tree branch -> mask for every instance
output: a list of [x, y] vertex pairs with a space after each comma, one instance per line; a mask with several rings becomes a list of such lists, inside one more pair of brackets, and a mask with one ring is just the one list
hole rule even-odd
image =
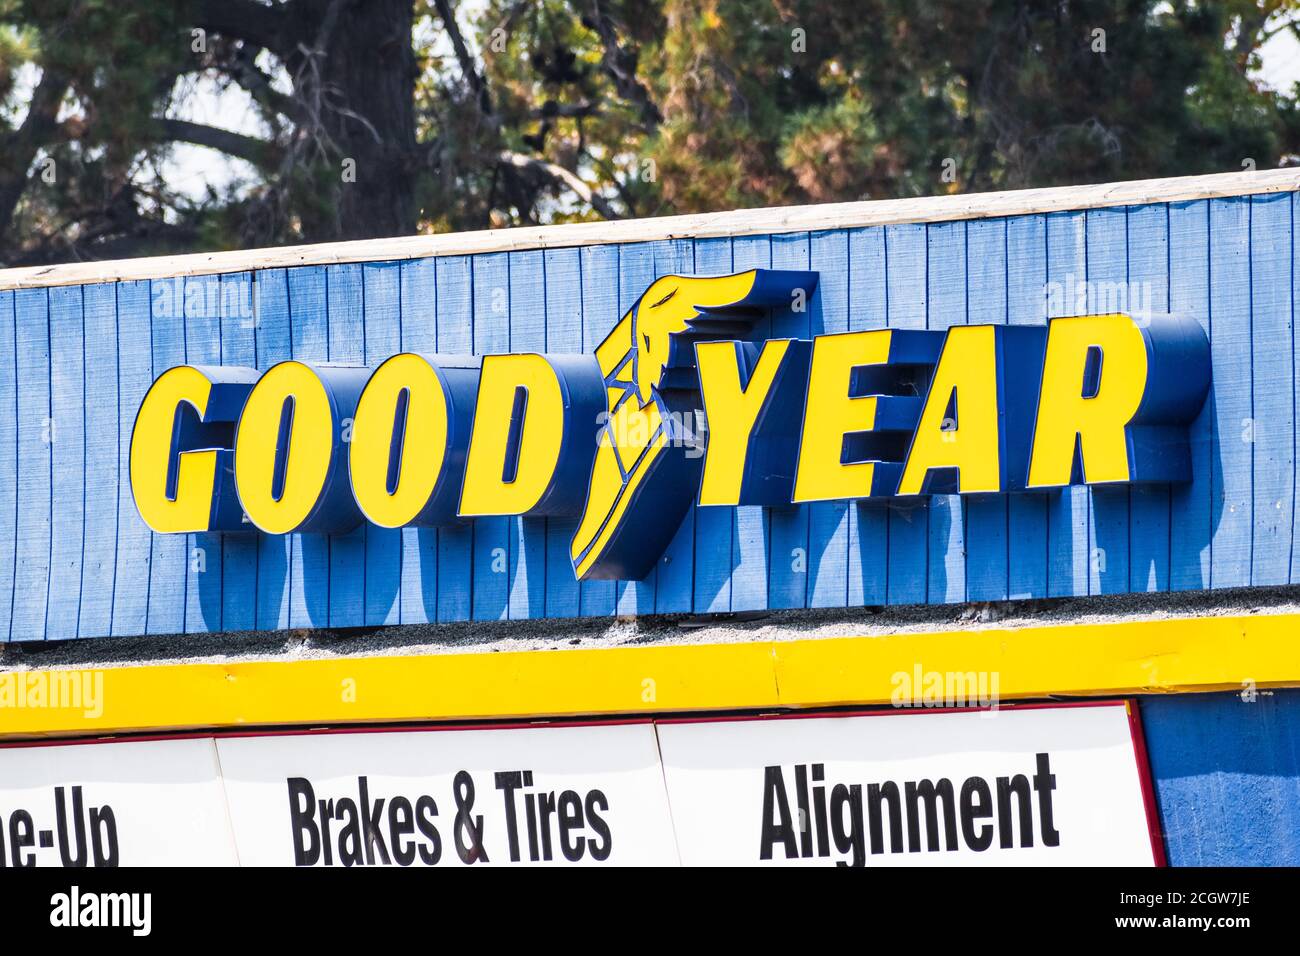
[[636, 105], [640, 111], [643, 123], [649, 130], [661, 124], [663, 118], [648, 89], [636, 76], [638, 58], [636, 52], [628, 50], [620, 44], [615, 21], [601, 9], [600, 0], [587, 0], [587, 14], [583, 19], [600, 37], [602, 45], [602, 68], [613, 81], [620, 97]]
[[39, 149], [53, 141], [59, 129], [58, 114], [60, 106], [70, 86], [69, 78], [56, 71], [46, 67], [33, 94], [27, 115], [19, 128], [0, 138], [0, 237], [7, 233], [15, 210], [28, 183], [28, 171]]
[[245, 42], [230, 60], [220, 67], [234, 82], [243, 89], [269, 114], [278, 114], [300, 122], [304, 117], [304, 111], [294, 98], [275, 89], [269, 76], [255, 65], [259, 49]]
[[164, 138], [206, 147], [243, 159], [263, 169], [273, 168], [278, 160], [279, 150], [275, 145], [261, 139], [207, 125], [171, 118], [158, 120]]
[[469, 50], [463, 38], [451, 7], [449, 0], [434, 0], [434, 4], [445, 26], [459, 65], [466, 80], [477, 97], [480, 111], [484, 118], [496, 125], [493, 107], [486, 82], [479, 73]]
[[185, 223], [143, 222], [122, 231], [110, 224], [102, 224], [94, 229], [92, 238], [79, 236], [73, 241], [61, 235], [45, 237], [13, 259], [8, 265], [13, 267], [93, 260], [106, 260], [164, 254], [172, 254], [199, 250], [200, 232], [193, 225]]
[[571, 104], [558, 103], [554, 100], [548, 99], [538, 108], [531, 110], [529, 114], [530, 119], [573, 118], [583, 118], [599, 114], [600, 108], [597, 104], [590, 102], [583, 102]]
[[249, 0], [194, 0], [195, 24], [227, 37], [242, 39], [268, 49], [283, 57], [295, 44], [285, 31], [289, 18], [288, 5], [279, 3], [265, 4]]
[[507, 150], [500, 153], [497, 158], [503, 163], [516, 168], [536, 171], [552, 181], [568, 188], [606, 219], [611, 220], [623, 218], [611, 204], [571, 171], [551, 162]]
[[331, 0], [316, 35], [314, 49], [320, 55], [324, 55], [327, 49], [344, 7], [355, 0]]

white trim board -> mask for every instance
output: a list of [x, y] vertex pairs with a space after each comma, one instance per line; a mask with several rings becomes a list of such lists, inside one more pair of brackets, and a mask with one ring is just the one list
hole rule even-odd
[[0, 270], [0, 290], [226, 273], [295, 266], [412, 259], [439, 256], [688, 238], [751, 235], [986, 218], [1293, 191], [1300, 190], [1300, 167], [1102, 184], [915, 198], [766, 208], [654, 218], [514, 228], [120, 260]]

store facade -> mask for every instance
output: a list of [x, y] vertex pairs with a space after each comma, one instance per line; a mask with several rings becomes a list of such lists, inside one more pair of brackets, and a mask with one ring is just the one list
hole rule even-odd
[[[1296, 172], [1281, 170], [1111, 185], [754, 211], [0, 272], [0, 404], [13, 420], [0, 448], [0, 634], [14, 644], [180, 635], [195, 659], [58, 669], [18, 652], [0, 675], [0, 761], [14, 782], [0, 794], [8, 862], [166, 860], [183, 845], [131, 833], [189, 800], [203, 843], [183, 850], [195, 862], [1070, 863], [1300, 863], [1300, 617], [1289, 611], [1297, 564]], [[256, 631], [346, 634], [479, 623], [686, 617], [701, 623], [759, 614], [779, 632], [552, 651], [455, 646], [433, 654], [343, 654], [300, 660], [208, 660], [221, 636]], [[921, 607], [953, 606], [951, 625], [825, 636], [797, 612]], [[1075, 616], [1008, 628], [961, 618], [1046, 612], [1063, 598]], [[145, 785], [163, 764], [177, 768], [176, 795]], [[1133, 595], [1139, 610], [1109, 615], [1115, 595]]]

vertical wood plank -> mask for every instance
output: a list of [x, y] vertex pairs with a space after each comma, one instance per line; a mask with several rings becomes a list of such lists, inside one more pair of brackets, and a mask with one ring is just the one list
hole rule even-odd
[[[473, 282], [471, 260], [467, 256], [440, 257], [435, 262], [437, 302], [437, 351], [442, 354], [468, 356], [473, 352]], [[469, 620], [471, 611], [473, 552], [473, 530], [468, 522], [438, 528], [438, 618], [440, 622]]]
[[0, 295], [0, 423], [0, 500], [0, 640], [9, 641], [15, 597], [15, 556], [17, 541], [17, 515], [18, 437], [19, 419], [14, 292], [4, 290]]
[[[1300, 293], [1300, 242], [1296, 242], [1297, 205], [1300, 200], [1300, 193], [1291, 193], [1291, 200], [1291, 287], [1292, 293], [1290, 314], [1293, 325], [1292, 359], [1293, 363], [1293, 402], [1300, 402], [1300, 341], [1296, 341], [1294, 326], [1296, 319], [1297, 294]], [[1296, 504], [1293, 495], [1292, 542], [1289, 570], [1289, 583], [1296, 583], [1300, 577], [1300, 522], [1295, 514]], [[1297, 454], [1293, 476], [1293, 486], [1300, 492], [1300, 454]]]
[[143, 280], [119, 283], [116, 287], [116, 306], [118, 361], [117, 404], [120, 427], [118, 434], [118, 459], [121, 464], [121, 478], [117, 486], [117, 539], [111, 617], [111, 633], [116, 636], [139, 635], [145, 633], [151, 573], [151, 533], [138, 514], [127, 478], [132, 425], [142, 401], [153, 381], [150, 282]]
[[16, 291], [16, 331], [18, 412], [16, 555], [11, 641], [44, 640], [50, 577], [51, 460], [50, 347], [49, 304], [47, 289], [23, 290]]
[[[259, 539], [264, 537], [247, 526], [245, 532], [221, 535], [220, 593], [221, 597], [221, 628], [226, 631], [252, 630], [256, 625], [257, 599], [249, 600], [250, 595], [257, 596]], [[253, 278], [250, 272], [221, 275], [219, 287], [220, 360], [224, 366], [257, 367], [257, 313]]]
[[[942, 330], [967, 323], [967, 224], [963, 222], [930, 224], [927, 228], [927, 329]], [[929, 500], [928, 576], [927, 595], [931, 603], [958, 603], [966, 600], [966, 547], [965, 506], [961, 495], [933, 495]]]
[[[151, 538], [151, 563], [146, 632], [152, 634], [176, 634], [184, 631], [187, 578], [192, 545], [188, 535], [152, 533]], [[185, 325], [185, 306], [186, 284], [184, 278], [151, 281], [152, 350], [155, 379], [169, 369], [186, 363]]]
[[[543, 255], [546, 351], [554, 353], [580, 353], [584, 351], [583, 333], [580, 254], [576, 248], [546, 250]], [[578, 520], [574, 518], [549, 518], [546, 522], [546, 574], [545, 617], [577, 617], [580, 611], [580, 589], [573, 570], [569, 547]]]
[[[472, 617], [477, 620], [499, 620], [508, 617], [509, 577], [509, 556], [512, 520], [506, 517], [494, 516], [474, 519], [473, 527]], [[475, 256], [472, 261], [473, 291], [473, 351], [477, 356], [511, 351], [510, 332], [511, 297], [509, 256], [506, 252]]]
[[[695, 530], [692, 607], [696, 613], [722, 613], [731, 610], [731, 586], [733, 566], [733, 527], [735, 520], [735, 508], [705, 507], [695, 509]], [[700, 275], [720, 276], [733, 273], [731, 238], [720, 238], [694, 240], [695, 272]]]
[[78, 632], [84, 537], [85, 483], [85, 406], [83, 296], [81, 286], [65, 286], [50, 289], [50, 333], [52, 497], [49, 601], [45, 625], [46, 639], [76, 638]]
[[1211, 547], [1211, 588], [1246, 586], [1250, 581], [1253, 528], [1253, 459], [1258, 427], [1252, 406], [1253, 380], [1251, 365], [1252, 347], [1250, 329], [1250, 201], [1247, 196], [1210, 200], [1210, 293], [1212, 376], [1215, 387], [1215, 452], [1211, 457], [1212, 502], [1223, 510], [1214, 520]]
[[[1165, 204], [1128, 207], [1128, 267], [1130, 309], [1158, 314], [1169, 312], [1169, 212]], [[1130, 488], [1129, 563], [1129, 590], [1136, 592], [1164, 591], [1169, 588], [1170, 534], [1170, 487], [1162, 485], [1136, 485]]]
[[[1089, 487], [1088, 566], [1088, 594], [1110, 594], [1127, 592], [1129, 586], [1129, 550], [1130, 496], [1128, 487]], [[1085, 215], [1088, 290], [1087, 309], [1089, 314], [1109, 313], [1127, 310], [1128, 257], [1127, 210], [1122, 208], [1090, 209]]]
[[[404, 624], [429, 623], [437, 620], [438, 528], [401, 528], [402, 559], [400, 572], [401, 578], [400, 620]], [[405, 260], [400, 265], [400, 346], [402, 351], [432, 355], [437, 352], [435, 260], [431, 259]]]
[[[654, 251], [651, 243], [631, 243], [618, 246], [618, 299], [617, 310], [620, 318], [628, 312], [655, 278]], [[659, 561], [655, 563], [644, 578], [638, 581], [621, 580], [616, 583], [615, 590], [616, 613], [621, 616], [633, 616], [653, 613]]]
[[[293, 534], [291, 540], [290, 579], [290, 627], [325, 627], [329, 625], [330, 593], [330, 537], [320, 534]], [[287, 275], [291, 351], [293, 360], [315, 363], [329, 362], [329, 327], [327, 307], [327, 281], [324, 267], [289, 268]]]
[[[924, 329], [928, 310], [927, 265], [927, 227], [922, 224], [885, 226], [887, 302], [887, 321], [890, 328]], [[919, 604], [927, 601], [929, 536], [929, 503], [925, 499], [901, 500], [889, 504], [888, 533], [887, 603], [892, 604]]]
[[[363, 286], [365, 350], [366, 364], [373, 368], [401, 350], [400, 264], [396, 262], [364, 263], [362, 276]], [[367, 626], [392, 625], [400, 622], [400, 594], [402, 566], [402, 529], [379, 527], [367, 522], [365, 530], [364, 619]]]
[[[843, 607], [848, 603], [849, 555], [849, 514], [851, 506], [849, 502], [819, 502], [807, 506], [808, 540], [808, 606], [813, 607]], [[849, 331], [849, 234], [843, 230], [812, 233], [810, 246], [811, 268], [819, 273], [818, 287], [811, 309], [810, 335], [829, 334]]]
[[[186, 633], [220, 632], [222, 627], [223, 542], [220, 534], [186, 534], [185, 599], [184, 624]], [[188, 277], [185, 281], [185, 340], [186, 362], [193, 365], [219, 365], [221, 361], [221, 325], [220, 306], [221, 276]]]
[[[1014, 325], [1042, 325], [1046, 322], [1047, 246], [1046, 217], [1026, 216], [1007, 220], [1007, 239], [1008, 323]], [[1053, 495], [1020, 493], [1008, 496], [1008, 598], [1013, 599], [1041, 598], [1048, 595], [1048, 507]]]
[[[583, 351], [591, 354], [622, 316], [619, 310], [619, 249], [615, 246], [587, 246], [580, 249], [580, 280], [583, 326]], [[607, 616], [616, 612], [617, 582], [604, 580], [580, 582], [580, 615], [585, 616]]]
[[[769, 607], [777, 609], [806, 607], [808, 603], [809, 572], [813, 558], [810, 547], [809, 530], [809, 505], [800, 504], [769, 509]], [[803, 271], [811, 268], [811, 243], [807, 232], [772, 236], [772, 268]], [[816, 300], [815, 296], [802, 312], [785, 309], [774, 310], [771, 337], [810, 339], [813, 321], [812, 310]]]
[[1250, 249], [1250, 279], [1253, 451], [1252, 491], [1254, 520], [1249, 583], [1258, 587], [1289, 582], [1294, 498], [1295, 430], [1291, 308], [1291, 195], [1285, 194], [1251, 196]]
[[[659, 562], [654, 580], [655, 586], [653, 610], [659, 614], [688, 612], [692, 609], [697, 509], [693, 504]], [[693, 244], [690, 239], [654, 241], [651, 245], [654, 268], [653, 279], [668, 275], [690, 275], [695, 273]], [[693, 434], [698, 431], [698, 421], [688, 424]]]
[[[288, 276], [285, 269], [272, 269], [254, 273], [253, 295], [255, 366], [263, 371], [292, 357], [292, 339], [290, 321]], [[260, 630], [290, 628], [291, 624], [291, 565], [294, 555], [294, 536], [257, 534], [257, 577], [254, 613], [254, 627]]]
[[[542, 618], [545, 613], [546, 583], [546, 518], [532, 516], [517, 516], [507, 519], [509, 552], [508, 563], [508, 614], [511, 619]], [[512, 252], [509, 259], [510, 294], [509, 336], [511, 352], [545, 354], [547, 350], [546, 323], [546, 282], [543, 254], [540, 250]], [[594, 422], [582, 424], [594, 428]]]
[[[848, 511], [848, 605], [853, 606], [881, 606], [887, 602], [889, 542], [889, 506], [883, 502], [864, 499], [850, 504]], [[883, 226], [849, 231], [849, 331], [885, 328], [887, 323], [888, 303], [885, 233]]]
[[[1170, 587], [1174, 590], [1196, 590], [1210, 587], [1211, 575], [1210, 555], [1213, 517], [1219, 510], [1214, 498], [1211, 462], [1215, 455], [1216, 389], [1213, 384], [1206, 402], [1189, 431], [1193, 480], [1170, 489]], [[1194, 317], [1211, 339], [1209, 208], [1208, 201], [1169, 204], [1169, 228], [1170, 310]]]
[[[966, 497], [966, 576], [967, 596], [970, 601], [1005, 601], [1009, 596], [1008, 495], [972, 495]], [[967, 225], [967, 320], [970, 325], [1006, 324], [1008, 316], [1008, 296], [1007, 219], [971, 220]]]
[[[362, 265], [357, 262], [326, 267], [329, 362], [333, 364], [365, 366], [365, 303]], [[363, 522], [348, 533], [329, 535], [329, 621], [331, 627], [355, 627], [365, 624], [366, 558], [368, 522]]]
[[[731, 611], [761, 610], [769, 607], [770, 549], [771, 509], [753, 505], [734, 508], [731, 538]], [[756, 268], [773, 268], [773, 246], [770, 236], [743, 236], [732, 240], [732, 271], [736, 273]], [[770, 318], [765, 317], [756, 322], [748, 339], [759, 344], [771, 335], [772, 325]]]
[[[1048, 493], [1048, 591], [1052, 597], [1087, 595], [1089, 579], [1089, 490], [1081, 486], [1070, 486], [1058, 492]], [[1049, 298], [1050, 318], [1076, 314], [1080, 306], [1075, 290], [1086, 289], [1087, 263], [1085, 214], [1081, 212], [1064, 212], [1048, 215], [1047, 223], [1048, 280], [1059, 293]], [[1081, 306], [1086, 309], [1086, 298]]]

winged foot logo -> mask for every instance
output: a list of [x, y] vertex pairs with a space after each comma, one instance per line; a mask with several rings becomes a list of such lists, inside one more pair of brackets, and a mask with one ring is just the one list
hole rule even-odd
[[[669, 276], [654, 282], [595, 350], [607, 397], [607, 415], [599, 432], [586, 503], [570, 548], [577, 576], [642, 579], [671, 540], [691, 504], [700, 480], [702, 459], [686, 454], [693, 436], [683, 432], [700, 399], [695, 359], [696, 343], [749, 335], [756, 321], [772, 309], [789, 307], [796, 292], [809, 297], [818, 279], [814, 273], [752, 271], [716, 279]], [[643, 506], [641, 498], [655, 493], [656, 486], [662, 489], [654, 502]], [[686, 493], [664, 494], [671, 487]]]
[[[159, 376], [141, 403], [132, 434], [129, 477], [137, 511], [155, 532], [345, 533], [364, 520], [383, 527], [448, 525], [490, 515], [545, 515], [576, 520], [569, 551], [577, 578], [643, 579], [658, 562], [691, 508], [958, 494], [1050, 492], [1072, 484], [1187, 481], [1191, 474], [1186, 432], [1209, 390], [1209, 345], [1198, 323], [1178, 316], [1087, 315], [1055, 319], [1043, 327], [953, 326], [945, 331], [879, 328], [795, 338], [770, 337], [768, 330], [795, 315], [815, 331], [821, 323], [817, 273], [758, 269], [719, 277], [665, 276], [652, 283], [590, 355], [505, 354], [474, 357], [400, 352], [372, 369], [285, 361], [262, 372], [246, 367], [177, 366]], [[883, 325], [879, 316], [855, 316], [854, 324]], [[696, 422], [705, 423], [701, 453]]]

